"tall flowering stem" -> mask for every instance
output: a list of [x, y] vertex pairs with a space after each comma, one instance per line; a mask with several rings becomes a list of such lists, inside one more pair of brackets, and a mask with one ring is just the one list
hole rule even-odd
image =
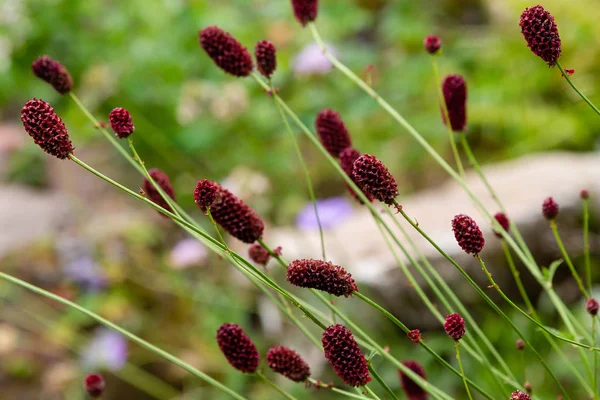
[[289, 400], [296, 400], [296, 398], [291, 395], [284, 390], [273, 382], [264, 376], [261, 372], [258, 371], [254, 374], [258, 377], [265, 383], [276, 391], [284, 397]]
[[589, 208], [589, 192], [585, 189], [581, 191], [581, 196], [583, 207], [583, 234], [584, 256], [585, 267], [586, 273], [586, 277], [589, 293], [592, 294], [592, 282], [591, 269], [590, 256], [589, 233], [589, 221], [590, 217]]
[[466, 380], [464, 370], [461, 359], [460, 355], [460, 351], [459, 349], [461, 345], [461, 341], [457, 341], [455, 345], [456, 355], [456, 356], [460, 370], [461, 373], [463, 378], [463, 382], [468, 396], [470, 400], [473, 400], [469, 387]]
[[565, 72], [560, 62], [557, 59], [556, 64], [556, 65], [559, 69], [560, 70], [562, 75], [568, 83], [575, 91], [592, 109], [594, 111], [600, 116], [600, 109], [586, 96], [582, 93], [572, 81], [568, 73]]
[[584, 286], [581, 278], [576, 270], [572, 261], [565, 248], [558, 230], [557, 224], [555, 219], [551, 219], [550, 222], [551, 228], [562, 255], [572, 274], [581, 292], [586, 299], [589, 298], [587, 291]]
[[5, 273], [0, 272], [0, 278], [40, 295], [74, 309], [88, 316], [103, 325], [121, 334], [142, 347], [162, 357], [215, 387], [228, 395], [232, 398], [239, 400], [246, 400], [246, 398], [240, 395], [231, 389], [217, 381], [208, 375], [195, 368], [189, 364], [156, 346], [146, 341], [93, 312], [79, 305], [38, 287], [21, 280]]

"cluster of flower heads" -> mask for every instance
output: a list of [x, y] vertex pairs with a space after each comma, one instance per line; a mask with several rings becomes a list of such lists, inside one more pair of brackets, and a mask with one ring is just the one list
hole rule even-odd
[[311, 259], [300, 259], [294, 261], [288, 266], [286, 276], [289, 283], [296, 286], [320, 290], [324, 291], [335, 296], [350, 296], [354, 291], [358, 291], [357, 285], [351, 275], [343, 268], [330, 262]]

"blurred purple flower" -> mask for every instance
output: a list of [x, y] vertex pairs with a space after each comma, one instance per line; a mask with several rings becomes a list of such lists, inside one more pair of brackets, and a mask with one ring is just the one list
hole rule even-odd
[[[353, 208], [351, 203], [347, 197], [333, 197], [327, 199], [317, 200], [317, 207], [321, 224], [324, 229], [331, 229], [345, 221], [353, 212]], [[318, 224], [312, 202], [310, 202], [296, 215], [296, 223], [297, 227], [303, 230], [314, 230], [318, 229]]]
[[[296, 55], [294, 62], [294, 70], [297, 75], [326, 74], [332, 70], [332, 64], [323, 53], [318, 44], [313, 43], [306, 46]], [[335, 56], [337, 52], [333, 47], [326, 45], [329, 52]]]
[[63, 272], [67, 277], [73, 281], [84, 290], [97, 291], [104, 289], [107, 285], [107, 280], [100, 266], [88, 255], [82, 255], [69, 261], [63, 265]]
[[128, 351], [128, 346], [126, 338], [120, 334], [104, 327], [96, 329], [92, 339], [87, 348], [82, 352], [82, 362], [86, 368], [91, 369], [105, 368], [109, 370], [114, 371], [121, 369], [127, 361]]
[[205, 246], [195, 239], [184, 239], [175, 244], [169, 255], [169, 261], [172, 267], [176, 269], [183, 269], [202, 264], [208, 255], [208, 252]]

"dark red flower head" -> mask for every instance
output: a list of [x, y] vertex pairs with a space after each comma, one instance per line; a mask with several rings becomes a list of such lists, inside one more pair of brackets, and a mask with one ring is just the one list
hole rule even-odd
[[273, 43], [267, 40], [263, 40], [258, 42], [255, 48], [255, 59], [256, 57], [258, 71], [265, 77], [270, 78], [276, 69], [277, 65], [276, 54], [276, 49]]
[[589, 198], [589, 191], [586, 189], [582, 189], [580, 192], [580, 198], [585, 200]]
[[[408, 376], [403, 372], [399, 370], [400, 379], [402, 384], [403, 389], [406, 395], [408, 400], [428, 400], [428, 393], [417, 384], [413, 379]], [[427, 378], [424, 370], [422, 366], [416, 361], [405, 361], [401, 363], [422, 378], [426, 380]]]
[[445, 321], [444, 328], [449, 337], [455, 341], [459, 341], [463, 337], [465, 333], [465, 321], [458, 313], [454, 313], [447, 316]]
[[342, 151], [351, 145], [351, 140], [350, 135], [338, 112], [330, 109], [323, 109], [317, 116], [315, 122], [315, 126], [321, 142], [325, 148], [332, 156], [337, 158]]
[[428, 53], [432, 54], [436, 54], [439, 50], [441, 47], [441, 41], [439, 37], [434, 35], [430, 35], [425, 38], [424, 43], [425, 48]]
[[[353, 171], [354, 163], [362, 154], [352, 147], [348, 147], [339, 153], [340, 165], [343, 171], [354, 181], [353, 175]], [[346, 186], [351, 196], [355, 199], [361, 204], [363, 204], [362, 200], [352, 188], [346, 182]], [[374, 198], [371, 194], [365, 191], [362, 191], [367, 198], [369, 202], [373, 202]]]
[[[443, 80], [442, 89], [452, 130], [456, 132], [463, 132], [466, 126], [466, 111], [467, 89], [465, 79], [459, 75], [449, 75]], [[442, 116], [444, 123], [447, 123], [444, 113], [442, 111]]]
[[67, 69], [59, 62], [54, 60], [49, 57], [44, 55], [35, 60], [32, 64], [32, 70], [35, 75], [53, 86], [55, 90], [62, 94], [68, 93], [73, 88], [73, 81], [71, 76]]
[[519, 338], [519, 339], [516, 340], [515, 345], [516, 349], [519, 350], [523, 350], [526, 346], [526, 342], [525, 344], [524, 340]]
[[[499, 224], [504, 230], [504, 231], [508, 232], [510, 227], [510, 220], [504, 213], [500, 212], [496, 213], [494, 217]], [[495, 231], [495, 235], [499, 238], [502, 238], [502, 236], [499, 232]]]
[[[156, 168], [154, 168], [147, 171], [157, 185], [171, 198], [175, 201], [175, 193], [173, 187], [167, 174]], [[171, 207], [168, 204], [162, 197], [160, 193], [148, 179], [144, 178], [142, 188], [147, 197], [155, 203], [168, 211], [172, 211]]]
[[217, 183], [205, 179], [198, 181], [194, 192], [194, 199], [197, 205], [205, 212], [207, 208], [212, 206], [217, 200], [221, 191], [221, 186]]
[[25, 130], [34, 140], [35, 143], [39, 146], [47, 153], [60, 159], [65, 159], [72, 153], [74, 149], [68, 135], [67, 128], [62, 120], [48, 103], [40, 99], [39, 100], [34, 98], [26, 103], [21, 112], [21, 120]]
[[600, 306], [597, 300], [593, 298], [589, 298], [586, 302], [585, 304], [586, 308], [587, 311], [590, 315], [595, 316], [599, 313], [598, 312]]
[[105, 382], [102, 376], [98, 374], [88, 374], [84, 380], [84, 386], [86, 391], [90, 397], [95, 398], [99, 398], [102, 394], [104, 390], [105, 386]]
[[461, 248], [468, 254], [477, 254], [481, 252], [485, 244], [485, 240], [481, 231], [475, 221], [467, 215], [460, 214], [455, 216], [452, 222], [452, 227], [456, 241]]
[[351, 295], [353, 291], [358, 291], [355, 281], [343, 268], [330, 262], [311, 259], [301, 259], [293, 261], [288, 267], [286, 276], [288, 281], [293, 285], [305, 288], [315, 289], [324, 291], [336, 296], [343, 296], [347, 297]]
[[291, 0], [292, 5], [295, 16], [298, 21], [304, 26], [309, 22], [313, 21], [317, 18], [318, 8], [318, 0]]
[[289, 379], [296, 382], [304, 382], [310, 375], [310, 370], [309, 366], [298, 353], [288, 348], [281, 346], [275, 346], [270, 349], [267, 354], [267, 363], [271, 369], [275, 372], [283, 375]]
[[527, 394], [519, 390], [515, 390], [511, 395], [510, 400], [531, 400], [531, 397]]
[[217, 333], [217, 340], [219, 347], [229, 363], [235, 368], [244, 373], [254, 373], [258, 368], [260, 357], [257, 349], [255, 345], [245, 332], [237, 324], [231, 323], [225, 323], [218, 328]]
[[250, 259], [255, 263], [263, 266], [267, 264], [271, 256], [269, 252], [260, 244], [254, 244], [249, 247], [248, 252]]
[[544, 216], [547, 220], [554, 220], [557, 216], [559, 212], [559, 207], [552, 197], [549, 197], [544, 200], [542, 207], [542, 212]]
[[397, 183], [385, 165], [373, 155], [363, 154], [354, 163], [352, 176], [355, 183], [364, 191], [369, 193], [375, 198], [389, 205], [394, 204], [395, 199], [398, 195]]
[[226, 189], [221, 188], [218, 199], [212, 205], [210, 209], [211, 214], [215, 221], [220, 225], [232, 236], [245, 243], [251, 244], [262, 237], [264, 229], [264, 225], [259, 215], [240, 199]]
[[212, 59], [221, 69], [230, 74], [235, 76], [242, 77], [248, 76], [253, 70], [253, 63], [252, 58], [248, 50], [229, 33], [216, 26], [209, 26], [199, 31], [199, 41], [201, 46]]
[[135, 128], [133, 124], [131, 115], [126, 109], [119, 107], [112, 110], [109, 115], [109, 119], [111, 126], [117, 137], [122, 138], [120, 139], [126, 138], [133, 133]]
[[528, 46], [534, 54], [541, 58], [551, 67], [555, 65], [561, 53], [561, 42], [556, 24], [553, 16], [541, 6], [537, 5], [538, 6], [526, 8], [521, 15], [520, 20], [520, 24], [522, 34], [526, 41]]
[[421, 334], [419, 329], [417, 329], [409, 331], [407, 335], [412, 342], [415, 343], [419, 343], [419, 342], [421, 339]]
[[322, 343], [324, 350], [325, 356], [334, 369], [337, 375], [347, 384], [354, 387], [362, 386], [371, 381], [366, 360], [354, 338], [350, 330], [343, 325], [337, 324], [329, 327], [325, 330], [322, 336]]

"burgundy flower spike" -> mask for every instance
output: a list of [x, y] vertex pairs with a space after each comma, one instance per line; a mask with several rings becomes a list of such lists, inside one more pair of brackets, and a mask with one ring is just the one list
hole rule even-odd
[[465, 333], [465, 321], [459, 314], [455, 313], [447, 316], [444, 325], [444, 329], [450, 338], [455, 341], [459, 341], [463, 337]]
[[[354, 181], [353, 175], [353, 171], [354, 163], [362, 154], [352, 147], [348, 147], [339, 153], [340, 165], [343, 171]], [[361, 204], [363, 204], [362, 200], [352, 188], [346, 182], [346, 186], [351, 196], [355, 199]], [[371, 194], [363, 190], [363, 193], [367, 198], [369, 202], [373, 202], [374, 198]]]
[[227, 73], [239, 77], [244, 77], [249, 75], [253, 69], [253, 63], [251, 55], [246, 48], [229, 33], [216, 26], [209, 26], [199, 31], [199, 41], [201, 46], [214, 62], [218, 66]]
[[25, 130], [34, 140], [34, 143], [41, 147], [45, 152], [60, 159], [65, 159], [72, 153], [74, 149], [70, 140], [66, 126], [62, 120], [48, 103], [40, 99], [39, 100], [34, 98], [26, 103], [21, 112], [21, 120]]
[[[210, 210], [212, 216], [216, 223], [220, 225], [232, 236], [245, 243], [251, 244], [262, 237], [264, 229], [264, 225], [259, 215], [240, 199], [226, 189], [220, 188], [218, 199], [211, 205]], [[204, 211], [200, 196], [195, 200], [200, 208]]]
[[276, 69], [277, 65], [276, 56], [276, 49], [274, 45], [270, 41], [264, 40], [258, 42], [255, 48], [255, 56], [257, 63], [257, 68], [260, 73], [267, 78], [270, 78]]
[[[465, 79], [459, 75], [449, 75], [443, 80], [442, 89], [452, 130], [456, 132], [463, 132], [466, 126], [466, 111], [467, 89]], [[442, 116], [444, 123], [447, 123], [444, 113], [442, 111]]]
[[[157, 185], [171, 198], [175, 201], [175, 193], [173, 187], [167, 174], [156, 168], [154, 168], [147, 171]], [[162, 197], [160, 193], [148, 179], [144, 178], [142, 188], [148, 198], [163, 208], [169, 211], [173, 211], [168, 204]]]
[[292, 5], [295, 17], [304, 27], [308, 22], [314, 21], [316, 19], [318, 11], [318, 0], [291, 0]]
[[515, 390], [511, 395], [511, 396], [509, 400], [531, 400], [531, 397], [527, 394], [519, 390]]
[[99, 398], [102, 394], [104, 390], [105, 386], [105, 382], [102, 376], [98, 374], [90, 374], [85, 377], [84, 382], [84, 386], [86, 391], [90, 397], [95, 398]]
[[[499, 224], [504, 230], [504, 231], [508, 232], [510, 227], [510, 221], [507, 216], [504, 213], [500, 212], [496, 213], [494, 217]], [[499, 238], [502, 238], [502, 235], [498, 232], [494, 231], [495, 235]]]
[[481, 231], [475, 221], [467, 215], [460, 214], [455, 216], [452, 222], [452, 227], [456, 241], [461, 248], [468, 254], [477, 254], [481, 252], [485, 244], [485, 240]]
[[322, 340], [325, 356], [334, 369], [337, 375], [347, 384], [354, 387], [363, 386], [371, 381], [366, 360], [354, 338], [350, 330], [343, 325], [337, 324], [329, 327], [325, 330], [322, 336]]
[[330, 109], [325, 109], [318, 113], [315, 123], [315, 126], [321, 142], [325, 148], [332, 156], [337, 158], [342, 151], [351, 145], [351, 139], [348, 131], [338, 112]]
[[217, 200], [221, 191], [221, 186], [217, 183], [205, 179], [197, 182], [194, 192], [194, 199], [197, 205], [206, 213], [206, 209], [214, 204]]
[[267, 354], [267, 363], [273, 371], [282, 375], [295, 382], [304, 382], [310, 375], [310, 367], [302, 358], [298, 353], [288, 348], [281, 346], [275, 346], [270, 349]]
[[547, 220], [554, 220], [557, 216], [559, 212], [559, 206], [552, 197], [547, 197], [544, 201], [542, 205], [542, 213]]
[[590, 315], [595, 316], [599, 313], [598, 312], [600, 306], [597, 300], [593, 298], [589, 298], [586, 302], [585, 304], [586, 308], [587, 311]]
[[429, 54], [435, 54], [440, 50], [441, 46], [441, 42], [440, 38], [434, 35], [431, 35], [426, 37], [424, 41], [424, 45], [426, 50]]
[[218, 345], [229, 363], [235, 368], [244, 373], [254, 373], [258, 367], [260, 357], [257, 349], [255, 345], [245, 332], [237, 324], [231, 323], [225, 323], [218, 328], [217, 333], [217, 339]]
[[359, 291], [353, 277], [341, 267], [332, 263], [319, 260], [309, 259], [300, 259], [294, 261], [288, 266], [286, 277], [291, 284], [300, 287], [321, 290], [336, 296], [351, 296], [353, 291]]
[[131, 114], [125, 109], [120, 107], [112, 110], [109, 115], [109, 119], [111, 126], [112, 130], [115, 132], [116, 136], [122, 139], [128, 137], [133, 133], [135, 128], [133, 124]]
[[[400, 378], [402, 385], [402, 387], [406, 395], [408, 400], [428, 400], [428, 393], [423, 389], [409, 377], [400, 370], [399, 371]], [[416, 361], [405, 361], [401, 363], [418, 375], [422, 378], [426, 380], [427, 378], [423, 367]]]
[[73, 81], [71, 76], [67, 69], [59, 62], [54, 60], [49, 57], [44, 55], [35, 60], [32, 64], [32, 72], [38, 77], [53, 86], [55, 90], [62, 94], [68, 93], [73, 88]]
[[526, 41], [528, 46], [535, 55], [543, 59], [550, 67], [554, 66], [561, 54], [561, 42], [556, 23], [553, 16], [541, 6], [537, 5], [538, 6], [526, 8], [521, 15], [520, 20], [520, 25], [523, 37]]
[[393, 205], [398, 194], [397, 184], [394, 178], [385, 165], [373, 155], [364, 154], [358, 158], [354, 163], [352, 176], [355, 183], [364, 191], [369, 193], [376, 199], [389, 205]]

